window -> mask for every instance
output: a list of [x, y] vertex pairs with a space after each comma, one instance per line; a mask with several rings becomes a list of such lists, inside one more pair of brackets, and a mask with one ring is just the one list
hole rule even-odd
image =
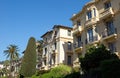
[[106, 9], [107, 9], [111, 7], [111, 3], [109, 2], [108, 2], [104, 3], [105, 10]]
[[47, 53], [47, 48], [45, 48], [45, 56]]
[[69, 65], [73, 64], [71, 62], [71, 56], [68, 56], [68, 59], [67, 64]]
[[57, 36], [57, 32], [56, 30], [54, 36], [56, 37]]
[[71, 30], [68, 30], [68, 36], [71, 36]]
[[94, 8], [93, 9], [95, 18], [96, 16], [96, 9]]
[[55, 41], [54, 45], [55, 49], [57, 49], [57, 45]]
[[52, 65], [52, 59], [50, 57], [49, 61], [50, 59], [49, 64]]
[[87, 12], [87, 18], [88, 20], [92, 18], [92, 11], [91, 10]]
[[81, 45], [81, 36], [78, 36], [77, 39], [78, 44], [77, 47], [80, 47]]
[[106, 21], [107, 31], [107, 35], [110, 35], [115, 33], [115, 29], [114, 26], [113, 21], [108, 21], [107, 23]]
[[91, 28], [89, 29], [88, 30], [88, 42], [92, 42], [93, 40], [93, 29]]
[[55, 65], [55, 56], [53, 56], [53, 62]]
[[47, 43], [47, 38], [45, 38], [45, 39]]
[[112, 43], [108, 43], [108, 48], [109, 48], [111, 52], [116, 52], [116, 47], [114, 42], [110, 42]]
[[72, 46], [71, 42], [68, 42], [68, 50], [72, 50]]
[[46, 60], [44, 60], [44, 65], [46, 65]]
[[77, 26], [81, 26], [81, 22], [79, 21], [77, 21]]

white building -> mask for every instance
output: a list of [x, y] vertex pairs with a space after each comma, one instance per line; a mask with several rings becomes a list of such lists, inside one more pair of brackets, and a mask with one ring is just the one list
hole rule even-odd
[[53, 30], [47, 32], [40, 37], [42, 37], [44, 42], [42, 43], [44, 43], [43, 50], [43, 57], [42, 55], [43, 59], [42, 68], [44, 69], [48, 69], [52, 67], [56, 66], [60, 64], [64, 64], [72, 66], [73, 58], [73, 45], [72, 47], [73, 43], [72, 30], [72, 28], [70, 27], [68, 27], [60, 25], [55, 25], [53, 28]]

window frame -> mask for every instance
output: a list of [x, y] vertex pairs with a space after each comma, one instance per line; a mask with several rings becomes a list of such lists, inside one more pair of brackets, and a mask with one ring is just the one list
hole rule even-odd
[[67, 43], [68, 50], [72, 50], [72, 44], [69, 40]]
[[67, 64], [70, 65], [72, 64], [72, 57], [73, 56], [69, 55], [67, 57]]
[[108, 36], [115, 33], [115, 28], [113, 20], [110, 20], [106, 22], [107, 34]]
[[47, 53], [47, 48], [45, 48], [45, 54], [44, 55], [48, 54]]
[[81, 21], [77, 21], [77, 26], [81, 26]]
[[67, 30], [68, 34], [68, 36], [71, 36], [71, 30]]
[[78, 36], [77, 37], [77, 43], [78, 41], [77, 47], [80, 47], [82, 45], [81, 42], [81, 38], [82, 40], [81, 36], [82, 35]]
[[55, 41], [54, 45], [55, 51], [57, 48], [57, 43]]
[[88, 39], [88, 42], [93, 42], [94, 40], [93, 28], [89, 28], [87, 31], [88, 37], [87, 41]]
[[96, 17], [97, 13], [96, 15], [96, 8], [93, 8], [94, 13], [94, 17]]
[[104, 9], [107, 9], [111, 7], [111, 3], [112, 2], [108, 1], [104, 3]]
[[88, 10], [90, 11], [87, 11], [87, 20], [91, 19], [92, 17], [92, 10]]

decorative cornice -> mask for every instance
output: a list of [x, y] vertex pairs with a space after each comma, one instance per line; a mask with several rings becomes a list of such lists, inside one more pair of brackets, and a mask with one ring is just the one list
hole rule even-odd
[[68, 29], [72, 30], [72, 27], [65, 26], [61, 25], [54, 25], [53, 29], [58, 28]]
[[83, 13], [87, 7], [92, 5], [99, 1], [100, 0], [93, 0], [89, 2], [84, 5], [81, 11], [76, 14], [73, 15], [72, 18], [70, 18], [71, 21], [72, 19], [72, 21]]
[[48, 31], [46, 33], [41, 36], [41, 38], [42, 38], [49, 33], [52, 33], [54, 31], [52, 30]]

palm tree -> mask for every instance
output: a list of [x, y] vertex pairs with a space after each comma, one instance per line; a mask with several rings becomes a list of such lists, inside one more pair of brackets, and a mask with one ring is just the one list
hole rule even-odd
[[[4, 54], [8, 57], [6, 58], [9, 58], [10, 62], [10, 72], [13, 72], [14, 70], [14, 62], [16, 62], [16, 61], [19, 57], [19, 55], [18, 50], [19, 52], [18, 46], [14, 45], [9, 45], [7, 48], [7, 50], [4, 50]], [[11, 73], [10, 74], [11, 76]]]

